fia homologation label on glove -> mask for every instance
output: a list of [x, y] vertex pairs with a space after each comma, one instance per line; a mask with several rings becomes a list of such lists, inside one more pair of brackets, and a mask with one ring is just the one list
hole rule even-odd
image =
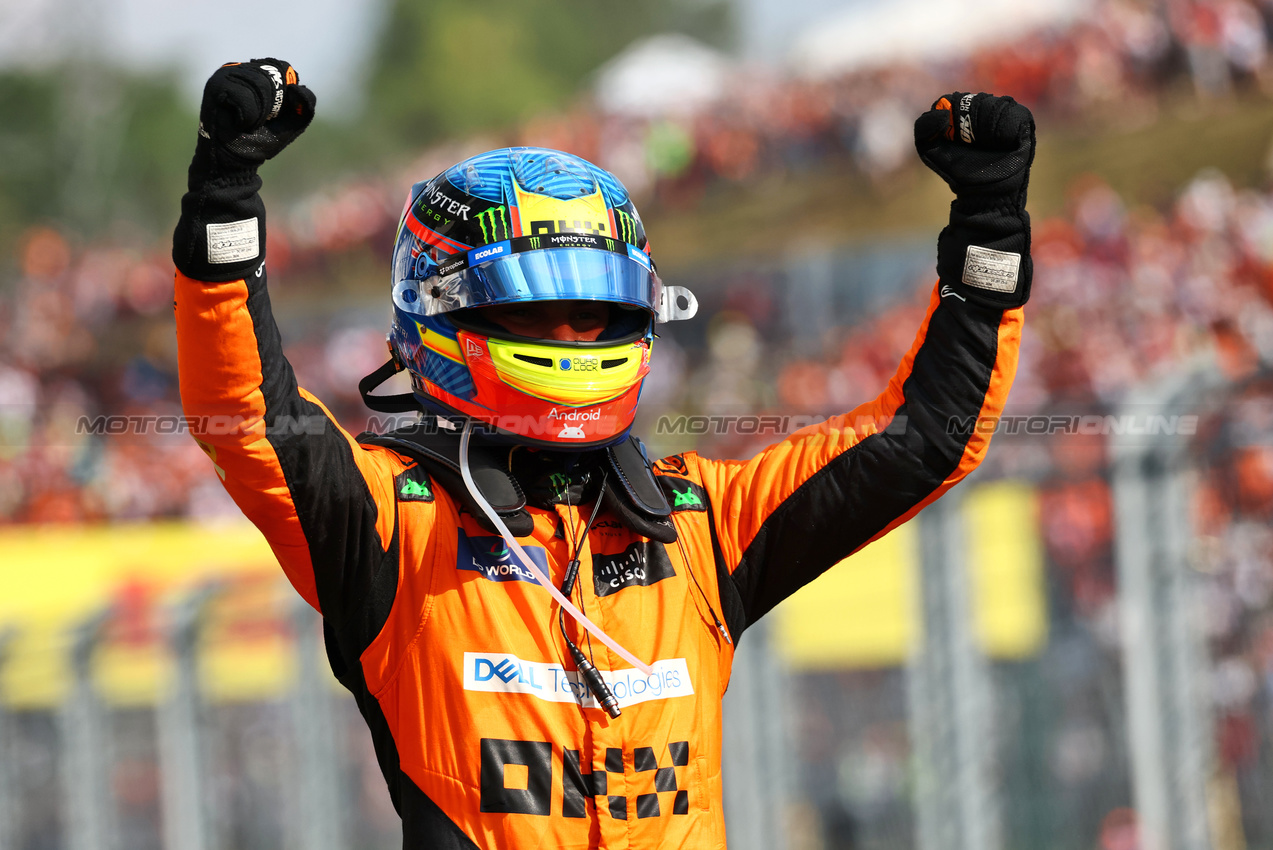
[[254, 259], [259, 255], [259, 237], [258, 220], [254, 218], [233, 222], [207, 225], [208, 263], [226, 263]]
[[967, 249], [965, 266], [962, 279], [963, 284], [994, 291], [1009, 293], [1016, 291], [1021, 255], [1013, 252], [1006, 252], [970, 245]]

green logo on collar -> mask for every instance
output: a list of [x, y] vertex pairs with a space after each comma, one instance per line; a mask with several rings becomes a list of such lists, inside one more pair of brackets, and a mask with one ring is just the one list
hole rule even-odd
[[427, 497], [431, 495], [429, 487], [423, 482], [408, 480], [403, 485], [400, 491], [400, 495], [405, 497], [410, 496], [420, 496]]
[[698, 495], [692, 490], [679, 491], [674, 489], [674, 503], [673, 507], [701, 507], [703, 503]]
[[688, 511], [707, 512], [708, 493], [703, 487], [688, 479], [670, 475], [657, 475], [656, 479], [671, 502], [672, 511]]
[[433, 495], [429, 479], [424, 470], [417, 466], [404, 471], [395, 479], [398, 497], [402, 501], [417, 501], [428, 502], [433, 501]]

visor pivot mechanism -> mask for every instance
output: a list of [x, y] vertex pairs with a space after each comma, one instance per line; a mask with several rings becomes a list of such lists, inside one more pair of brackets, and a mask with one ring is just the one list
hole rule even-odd
[[660, 292], [656, 321], [662, 323], [692, 318], [697, 313], [698, 303], [692, 291], [686, 287], [670, 285], [662, 285]]

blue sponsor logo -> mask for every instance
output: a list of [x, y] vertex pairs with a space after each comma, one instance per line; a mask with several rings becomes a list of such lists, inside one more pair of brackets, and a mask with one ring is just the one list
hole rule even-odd
[[[491, 581], [521, 581], [537, 583], [533, 573], [519, 561], [515, 553], [508, 549], [502, 537], [478, 536], [470, 537], [460, 530], [457, 542], [457, 569], [474, 571]], [[523, 549], [541, 571], [547, 572], [547, 557], [543, 547], [524, 545]]]
[[511, 246], [510, 242], [506, 240], [468, 251], [468, 263], [470, 267], [474, 266], [497, 257], [507, 255], [511, 253]]
[[515, 682], [520, 685], [525, 685], [537, 690], [542, 690], [543, 684], [537, 681], [537, 667], [509, 657], [497, 659], [478, 656], [474, 659], [473, 682], [486, 682], [496, 678], [507, 684]]
[[[560, 663], [525, 660], [509, 653], [465, 652], [463, 662], [464, 690], [505, 694], [525, 694], [550, 702], [574, 703], [595, 708], [599, 707], [578, 670], [567, 670]], [[686, 661], [683, 657], [653, 661], [651, 674], [646, 676], [634, 669], [598, 670], [599, 674], [623, 707], [651, 700], [668, 699], [695, 694]]]
[[650, 260], [645, 252], [630, 244], [626, 245], [629, 257], [635, 260], [648, 270], [652, 270]]

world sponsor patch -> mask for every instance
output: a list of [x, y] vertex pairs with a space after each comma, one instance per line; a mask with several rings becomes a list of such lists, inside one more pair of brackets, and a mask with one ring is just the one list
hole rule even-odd
[[[560, 663], [528, 661], [507, 653], [464, 652], [463, 661], [464, 690], [498, 693], [525, 694], [548, 702], [576, 703], [589, 708], [600, 707], [577, 671], [565, 669]], [[648, 701], [692, 695], [694, 691], [685, 658], [655, 660], [647, 677], [637, 669], [598, 670], [622, 708]]]
[[595, 593], [599, 597], [607, 596], [631, 586], [646, 586], [677, 575], [662, 543], [643, 540], [632, 543], [618, 554], [592, 554]]
[[[523, 565], [500, 537], [488, 536], [469, 536], [459, 530], [457, 542], [457, 569], [475, 572], [488, 580], [497, 582], [514, 581], [538, 583], [530, 569]], [[525, 545], [523, 549], [535, 565], [546, 574], [548, 570], [546, 552], [542, 547]]]

